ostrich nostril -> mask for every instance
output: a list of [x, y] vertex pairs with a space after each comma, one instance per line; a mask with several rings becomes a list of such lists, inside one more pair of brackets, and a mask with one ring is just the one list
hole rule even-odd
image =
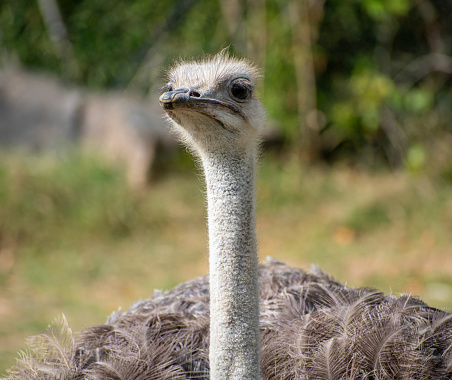
[[189, 95], [189, 96], [198, 98], [201, 97], [201, 94], [198, 92], [194, 90], [190, 90]]

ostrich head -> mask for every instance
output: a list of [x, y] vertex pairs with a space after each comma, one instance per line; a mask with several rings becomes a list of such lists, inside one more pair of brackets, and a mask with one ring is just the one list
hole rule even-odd
[[164, 92], [160, 97], [160, 103], [173, 123], [177, 132], [185, 143], [201, 156], [210, 151], [222, 151], [242, 153], [252, 149], [258, 140], [265, 116], [264, 110], [255, 94], [255, 85], [259, 75], [257, 69], [245, 60], [231, 59], [226, 52], [221, 52], [212, 58], [190, 63], [181, 62], [169, 71], [167, 84], [164, 88]]

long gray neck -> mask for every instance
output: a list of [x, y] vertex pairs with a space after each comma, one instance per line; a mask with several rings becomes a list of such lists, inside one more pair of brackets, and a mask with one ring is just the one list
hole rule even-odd
[[207, 184], [210, 264], [210, 378], [215, 380], [228, 379], [260, 379], [260, 341], [259, 322], [258, 265], [255, 230], [254, 172], [255, 162], [255, 151], [241, 154], [235, 154], [214, 152], [203, 155], [202, 159]]

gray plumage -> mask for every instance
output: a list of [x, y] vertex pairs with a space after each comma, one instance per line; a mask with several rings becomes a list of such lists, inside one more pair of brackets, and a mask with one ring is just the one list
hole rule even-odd
[[[315, 268], [308, 273], [270, 258], [257, 272], [259, 305], [250, 304], [251, 311], [248, 315], [239, 304], [236, 310], [224, 301], [221, 284], [209, 284], [209, 277], [202, 277], [180, 285], [165, 293], [156, 292], [152, 298], [136, 303], [126, 313], [114, 312], [105, 324], [84, 330], [75, 339], [63, 318], [43, 334], [30, 340], [30, 350], [10, 371], [10, 379], [166, 379], [251, 378], [235, 372], [222, 376], [212, 375], [212, 361], [221, 358], [215, 365], [223, 366], [222, 360], [234, 360], [224, 348], [216, 346], [209, 359], [209, 344], [210, 326], [223, 330], [218, 320], [209, 316], [227, 307], [226, 317], [237, 314], [238, 321], [231, 319], [231, 324], [242, 324], [241, 317], [259, 313], [260, 357], [259, 344], [253, 345], [248, 356], [236, 351], [239, 362], [260, 358], [260, 372], [263, 379], [452, 379], [452, 315], [430, 307], [415, 297], [404, 295], [396, 298], [373, 289], [351, 289]], [[223, 281], [240, 274], [233, 260], [222, 262], [223, 273], [216, 268], [218, 278], [212, 277], [212, 256], [230, 253], [232, 257], [241, 252], [235, 248], [245, 247], [243, 256], [252, 258], [239, 265], [251, 272], [242, 273], [251, 289], [257, 289], [253, 284], [255, 264], [253, 169], [263, 112], [253, 94], [257, 71], [245, 61], [232, 59], [222, 53], [213, 58], [189, 64], [181, 63], [170, 72], [171, 86], [161, 98], [161, 102], [186, 142], [200, 158], [206, 174], [209, 203], [209, 235], [211, 259], [211, 281]], [[238, 79], [248, 90], [234, 89], [240, 100], [231, 107], [201, 99], [208, 96], [223, 102], [230, 102], [222, 88], [229, 88]], [[233, 329], [226, 332], [226, 347], [241, 344], [242, 337]], [[252, 148], [248, 160], [237, 159], [238, 167], [224, 162], [229, 157], [235, 159], [248, 148]], [[227, 187], [227, 183], [214, 183], [219, 175], [243, 187]], [[212, 289], [219, 294], [216, 307], [209, 304]], [[241, 295], [226, 287], [226, 295], [237, 301]], [[251, 177], [246, 180], [240, 177], [241, 169]], [[229, 200], [218, 209], [224, 195]], [[245, 228], [245, 232], [234, 230], [239, 226]], [[254, 364], [249, 367], [254, 371], [259, 367]], [[210, 193], [211, 187], [221, 195]], [[242, 188], [249, 194], [240, 195]], [[195, 108], [195, 115], [190, 111], [189, 107]], [[230, 124], [241, 120], [241, 125]], [[252, 95], [253, 103], [247, 98]]]
[[[418, 299], [407, 295], [396, 298], [372, 289], [353, 289], [345, 287], [317, 269], [309, 272], [290, 267], [276, 260], [271, 260], [259, 269], [261, 352], [262, 379], [452, 379], [452, 315], [429, 307]], [[209, 379], [208, 343], [209, 321], [209, 277], [202, 277], [180, 285], [164, 294], [158, 292], [150, 299], [136, 303], [126, 313], [114, 312], [105, 325], [85, 329], [74, 339], [63, 318], [43, 334], [31, 340], [33, 350], [10, 370], [10, 379]]]

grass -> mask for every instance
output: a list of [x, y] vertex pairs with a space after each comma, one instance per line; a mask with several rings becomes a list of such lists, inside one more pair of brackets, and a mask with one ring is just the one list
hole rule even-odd
[[[145, 194], [133, 194], [125, 187], [122, 174], [97, 160], [74, 156], [59, 160], [47, 158], [33, 159], [4, 154], [0, 161], [0, 375], [13, 364], [18, 351], [24, 348], [26, 337], [43, 331], [49, 322], [64, 312], [74, 330], [104, 322], [107, 316], [119, 307], [126, 309], [137, 299], [149, 297], [155, 288], [166, 289], [178, 283], [207, 273], [207, 244], [203, 189], [199, 181], [198, 170], [183, 161], [188, 170], [180, 171], [167, 164]], [[291, 157], [285, 160], [267, 158], [262, 162], [258, 183], [258, 230], [260, 257], [271, 256], [308, 269], [312, 262], [351, 286], [373, 286], [388, 292], [418, 294], [431, 305], [452, 310], [452, 180], [446, 175], [429, 177], [407, 173], [367, 172], [344, 167], [307, 169]]]

